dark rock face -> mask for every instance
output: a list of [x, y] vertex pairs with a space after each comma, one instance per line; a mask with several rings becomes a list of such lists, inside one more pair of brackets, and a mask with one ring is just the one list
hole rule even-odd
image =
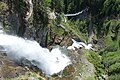
[[20, 67], [22, 66], [19, 66], [12, 61], [13, 60], [7, 59], [9, 58], [2, 53], [0, 53], [0, 80], [3, 80], [7, 78], [10, 79], [8, 78], [13, 78], [18, 76], [21, 75], [25, 74], [26, 70], [27, 69]]

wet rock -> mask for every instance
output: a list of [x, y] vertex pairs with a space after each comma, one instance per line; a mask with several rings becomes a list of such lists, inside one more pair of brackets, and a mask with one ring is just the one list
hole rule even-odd
[[[64, 70], [57, 74], [53, 76], [45, 76], [44, 74], [40, 74], [40, 70], [35, 69], [34, 71], [32, 68], [33, 71], [37, 73], [38, 71], [39, 73], [39, 74], [37, 78], [33, 76], [36, 74], [31, 73], [34, 75], [32, 76], [28, 76], [30, 75], [25, 76], [23, 80], [35, 80], [39, 78], [39, 76], [41, 76], [45, 78], [45, 79], [42, 79], [44, 80], [46, 79], [47, 80], [86, 80], [86, 79], [90, 80], [87, 78], [91, 77], [93, 79], [95, 75], [94, 72], [94, 65], [89, 62], [85, 56], [84, 53], [85, 52], [84, 49], [78, 49], [74, 51], [70, 50], [72, 51], [66, 49], [65, 47], [56, 46], [52, 48], [59, 47], [62, 52], [69, 56], [72, 62], [72, 64], [66, 67]], [[19, 66], [12, 61], [7, 58], [7, 55], [6, 57], [3, 53], [3, 55], [0, 55], [0, 80], [3, 80], [7, 78], [12, 78], [12, 80], [18, 80], [16, 77], [26, 73], [26, 69], [20, 66]], [[21, 80], [22, 78], [18, 79]], [[16, 79], [13, 79], [14, 78]]]
[[61, 46], [65, 46], [66, 47], [71, 46], [73, 42], [72, 43], [71, 37], [67, 36], [65, 36], [60, 44]]
[[49, 78], [49, 80], [89, 80], [90, 77], [91, 80], [95, 80], [95, 72], [94, 74], [95, 70], [94, 65], [88, 61], [86, 57], [85, 56], [85, 52], [84, 54], [85, 50], [83, 49], [79, 49], [72, 51], [74, 50], [68, 50], [62, 47], [58, 46], [55, 47], [60, 47], [60, 50], [64, 53], [69, 56], [72, 62], [72, 64], [68, 66], [60, 73]]
[[1, 52], [0, 54], [0, 80], [2, 79], [3, 80], [7, 78], [10, 79], [8, 78], [13, 78], [18, 76], [21, 75], [25, 74], [26, 70], [26, 69], [20, 66], [19, 66], [12, 61], [13, 60], [8, 59], [8, 57], [6, 56], [1, 55]]

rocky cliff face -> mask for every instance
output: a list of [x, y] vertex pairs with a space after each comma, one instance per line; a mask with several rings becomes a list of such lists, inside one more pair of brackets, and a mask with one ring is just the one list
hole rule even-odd
[[6, 53], [0, 52], [0, 79], [3, 80], [7, 79], [8, 77], [8, 79], [17, 77], [17, 76], [25, 74], [25, 72], [28, 71], [24, 68], [18, 65], [13, 61], [8, 58], [5, 54]]
[[[0, 25], [0, 33], [3, 33], [2, 29], [3, 30], [8, 34], [17, 35], [30, 39], [35, 40], [43, 47], [47, 47], [51, 50], [55, 45], [65, 46], [63, 47], [66, 48], [72, 44], [72, 38], [76, 38], [80, 41], [82, 41], [86, 43], [90, 43], [94, 45], [95, 51], [87, 50], [83, 49], [85, 48], [79, 49], [75, 48], [75, 51], [73, 50], [70, 51], [69, 54], [70, 57], [73, 62], [73, 64], [69, 66], [63, 71], [62, 75], [58, 74], [53, 76], [50, 78], [44, 75], [41, 71], [37, 71], [37, 69], [29, 68], [27, 68], [34, 72], [32, 72], [32, 76], [36, 75], [37, 77], [35, 79], [41, 79], [62, 80], [89, 80], [106, 79], [107, 77], [112, 80], [119, 80], [119, 64], [120, 38], [120, 9], [119, 4], [120, 4], [119, 0], [97, 0], [89, 2], [90, 1], [80, 0], [47, 0], [33, 0], [32, 6], [31, 4], [31, 0], [1, 0], [0, 3], [0, 21], [2, 24], [3, 28]], [[11, 78], [16, 77], [22, 74], [25, 74], [24, 79], [28, 79], [29, 75], [29, 74], [25, 75], [26, 69], [23, 67], [18, 65], [12, 61], [7, 58], [7, 56], [1, 55], [0, 56], [0, 73], [1, 79], [7, 78]], [[80, 15], [73, 17], [65, 17], [65, 13], [75, 13], [80, 11], [81, 10], [86, 8], [87, 6], [87, 12], [84, 12]], [[41, 76], [43, 77], [45, 78], [41, 78]], [[13, 79], [16, 80], [16, 78]], [[33, 13], [30, 12], [32, 11]], [[34, 79], [33, 77], [31, 78]]]
[[[87, 58], [84, 56], [86, 55], [82, 49], [80, 50], [73, 51], [73, 50], [68, 51], [68, 50], [62, 47], [59, 49], [61, 49], [63, 53], [67, 53], [67, 54], [70, 58], [72, 60], [72, 64], [66, 67], [63, 71], [63, 72], [56, 74], [51, 77], [46, 76], [39, 70], [36, 69], [38, 68], [27, 66], [26, 67], [16, 63], [8, 58], [5, 54], [6, 53], [1, 52], [0, 55], [0, 75], [1, 79], [5, 80], [8, 79], [13, 79], [11, 80], [20, 79], [27, 79], [31, 78], [36, 79], [40, 78], [44, 80], [45, 79], [49, 78], [51, 80], [64, 80], [62, 79], [69, 80], [86, 80], [90, 78], [91, 79], [95, 79], [95, 68], [93, 64], [89, 62]], [[32, 76], [33, 74], [36, 75], [38, 76]], [[32, 71], [32, 74], [29, 72]], [[22, 77], [20, 76], [25, 75]], [[29, 76], [27, 75], [30, 74]]]

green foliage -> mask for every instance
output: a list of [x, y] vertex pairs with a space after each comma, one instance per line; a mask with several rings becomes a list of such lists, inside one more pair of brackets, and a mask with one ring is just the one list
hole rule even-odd
[[106, 68], [106, 72], [108, 72], [109, 79], [112, 80], [119, 80], [120, 78], [118, 75], [120, 74], [120, 50], [113, 52], [107, 52], [107, 53], [103, 55], [103, 62]]
[[52, 0], [51, 3], [51, 8], [55, 10], [55, 11], [60, 13], [64, 11], [64, 0]]
[[87, 40], [86, 31], [86, 22], [84, 21], [74, 21], [76, 22], [72, 21], [68, 24], [70, 24], [70, 26], [68, 26], [73, 33], [77, 36], [83, 41], [85, 42]]
[[109, 20], [104, 23], [105, 25], [104, 24], [105, 30], [105, 35], [106, 33], [105, 38], [105, 44], [107, 48], [103, 51], [103, 56], [102, 54], [103, 58], [103, 62], [105, 66], [107, 74], [108, 74], [108, 79], [111, 80], [119, 80], [120, 78], [119, 76], [120, 72], [120, 66], [119, 68], [120, 64], [120, 49], [119, 51], [120, 43], [120, 31], [119, 33], [120, 29], [120, 24], [119, 20]]
[[75, 7], [74, 2], [74, 0], [67, 0], [69, 1], [66, 0], [65, 4], [66, 2], [65, 7], [66, 8], [65, 12], [69, 13], [72, 12]]
[[84, 80], [97, 80], [93, 77], [89, 77]]
[[42, 0], [41, 3], [42, 1], [42, 5], [44, 5], [44, 7], [50, 7], [51, 5], [51, 0]]
[[32, 79], [39, 80], [46, 80], [38, 74], [33, 72], [28, 72], [24, 75], [18, 76], [19, 77], [8, 79], [4, 79], [7, 80], [34, 80]]
[[[65, 30], [59, 26], [57, 27], [56, 25], [59, 25], [60, 23], [62, 25], [65, 27], [65, 29], [67, 29], [68, 30], [68, 34], [70, 32], [70, 34], [75, 35], [80, 38], [82, 41], [86, 41], [86, 37], [85, 36], [86, 36], [86, 26], [88, 26], [86, 25], [86, 21], [85, 20], [81, 21], [81, 20], [77, 20], [77, 21], [69, 20], [69, 22], [66, 22], [66, 23], [64, 22], [64, 13], [58, 16], [57, 19], [55, 19], [55, 21], [53, 21], [53, 23], [52, 23], [53, 25], [52, 25], [53, 26], [52, 29], [53, 31], [52, 32], [63, 34], [65, 33]], [[57, 30], [57, 29], [59, 29]], [[58, 31], [56, 32], [56, 31]], [[60, 32], [61, 32], [61, 33]]]
[[[120, 23], [118, 19], [118, 21], [116, 20], [108, 20], [103, 23], [104, 29], [105, 31], [104, 32], [105, 36], [104, 34], [105, 38], [104, 41], [105, 39], [105, 44], [108, 48], [110, 46], [114, 48], [112, 49], [119, 49], [120, 45], [119, 44], [120, 42], [119, 37], [120, 39], [119, 34], [120, 36], [119, 32], [120, 28]], [[115, 32], [112, 32], [113, 31]]]
[[[115, 74], [120, 72], [120, 66], [119, 68], [120, 64], [120, 61], [119, 61], [120, 57], [118, 60], [119, 62], [115, 62], [114, 58], [113, 61], [114, 59], [114, 65], [110, 65], [108, 68], [109, 75], [110, 74], [112, 74], [110, 73]], [[112, 64], [111, 61], [110, 63]], [[117, 59], [116, 58], [116, 60], [117, 60]]]
[[50, 8], [51, 0], [46, 0], [47, 6], [49, 6]]
[[5, 13], [5, 11], [8, 10], [8, 7], [6, 3], [0, 1], [0, 15], [6, 14]]
[[108, 80], [120, 80], [120, 74], [116, 74], [114, 75], [110, 76], [109, 75]]
[[27, 10], [25, 1], [23, 0], [13, 0], [11, 4], [13, 3], [14, 5], [14, 10], [15, 10], [19, 13], [23, 15], [21, 16], [25, 16], [25, 11]]
[[107, 15], [111, 15], [118, 14], [120, 11], [120, 0], [105, 0], [103, 6], [103, 11], [102, 9], [103, 13], [105, 13]]
[[88, 60], [93, 64], [94, 64], [95, 70], [96, 70], [95, 74], [98, 76], [96, 77], [103, 76], [101, 75], [105, 73], [104, 70], [105, 69], [103, 63], [102, 65], [102, 60], [99, 54], [92, 51], [88, 51], [86, 52]]
[[88, 33], [87, 32], [87, 21], [85, 20], [79, 20], [72, 22], [75, 24], [73, 25], [77, 25], [76, 26], [79, 30], [81, 32], [84, 34]]
[[51, 28], [53, 29], [51, 30], [54, 35], [62, 36], [65, 32], [65, 30], [59, 26], [52, 26]]
[[84, 34], [80, 31], [78, 26], [74, 24], [75, 23], [70, 21], [69, 23], [60, 23], [63, 25], [72, 33], [70, 34], [73, 34], [80, 38], [82, 41], [86, 41], [86, 38]]

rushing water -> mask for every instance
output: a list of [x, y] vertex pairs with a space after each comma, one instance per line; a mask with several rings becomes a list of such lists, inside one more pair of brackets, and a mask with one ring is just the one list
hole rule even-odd
[[35, 41], [33, 41], [25, 39], [15, 36], [4, 34], [0, 34], [0, 47], [3, 47], [6, 52], [7, 56], [13, 60], [14, 60], [18, 62], [20, 62], [25, 59], [29, 61], [30, 61], [33, 66], [36, 66], [40, 69], [46, 74], [49, 75], [54, 75], [52, 74], [57, 73], [61, 71], [67, 66], [70, 64], [71, 64], [71, 62], [69, 58], [64, 54], [63, 54], [59, 48], [56, 48], [52, 49], [51, 53], [47, 48], [43, 48]]
[[83, 42], [78, 42], [73, 39], [72, 38], [73, 44], [66, 49], [69, 49], [75, 50], [75, 48], [79, 48], [78, 49], [81, 47], [82, 48], [83, 47], [88, 50], [91, 50], [89, 49], [94, 50], [92, 47], [92, 44], [86, 44]]

